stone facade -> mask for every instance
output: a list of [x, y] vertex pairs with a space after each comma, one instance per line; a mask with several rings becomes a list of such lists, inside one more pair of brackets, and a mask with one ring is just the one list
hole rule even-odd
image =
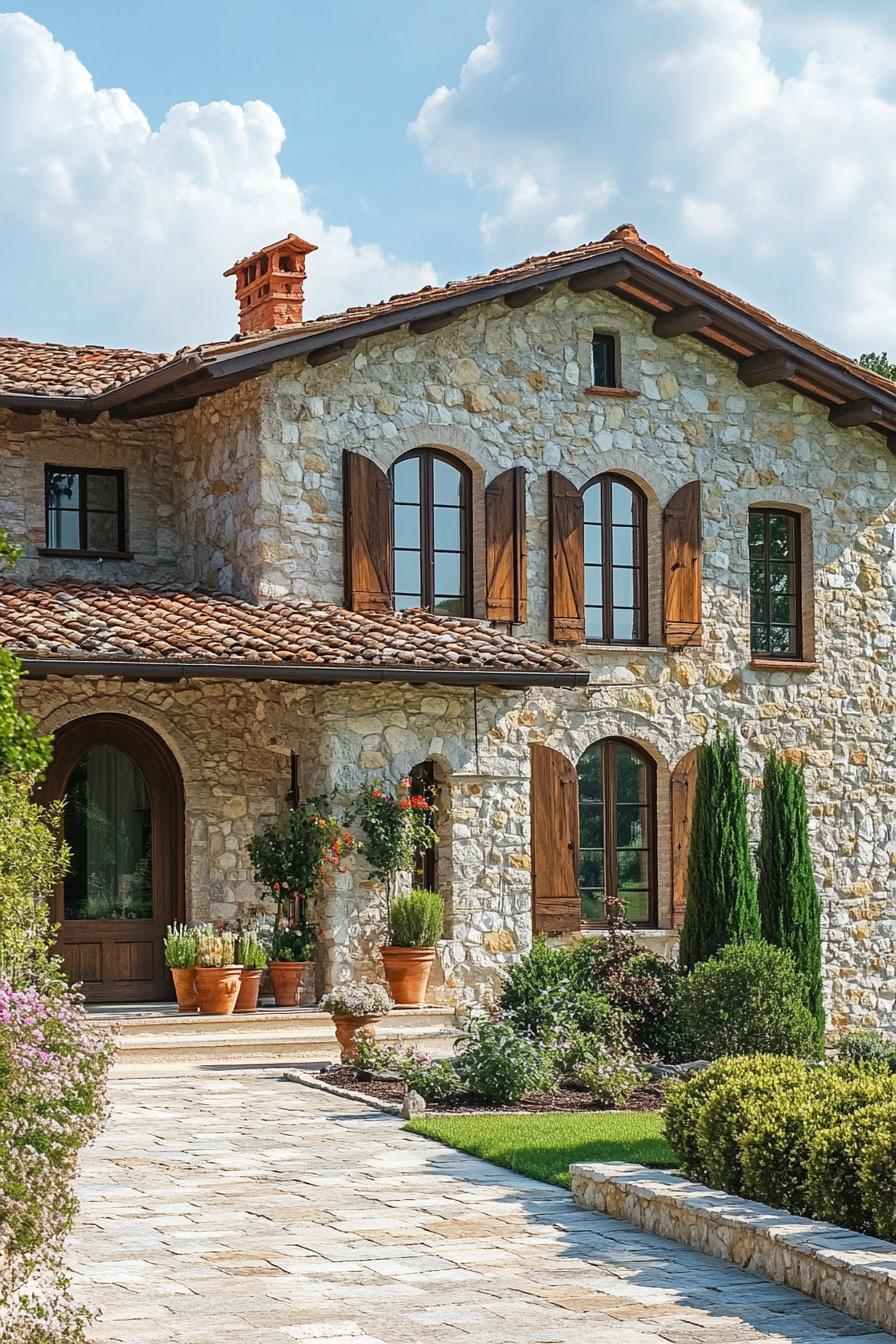
[[[657, 764], [659, 946], [671, 948], [669, 777], [677, 762], [719, 721], [740, 734], [756, 798], [764, 755], [774, 747], [805, 763], [815, 865], [823, 900], [827, 982], [832, 1024], [896, 1026], [896, 689], [892, 646], [896, 632], [896, 462], [876, 433], [832, 428], [823, 408], [775, 384], [748, 391], [731, 363], [688, 336], [664, 342], [652, 335], [649, 318], [611, 294], [576, 295], [559, 288], [524, 309], [485, 302], [443, 330], [415, 337], [406, 330], [363, 341], [344, 358], [314, 369], [298, 359], [163, 421], [73, 426], [46, 416], [9, 425], [4, 525], [28, 544], [27, 572], [42, 570], [36, 469], [41, 460], [126, 461], [133, 476], [131, 515], [145, 531], [134, 560], [105, 578], [174, 577], [246, 596], [343, 599], [341, 450], [368, 454], [385, 470], [408, 449], [434, 445], [458, 456], [472, 468], [474, 512], [481, 521], [482, 486], [511, 464], [527, 466], [529, 622], [517, 632], [545, 641], [548, 599], [547, 471], [559, 467], [577, 486], [610, 469], [639, 482], [648, 499], [649, 632], [643, 648], [582, 646], [574, 652], [592, 673], [584, 691], [479, 692], [474, 720], [472, 691], [352, 686], [313, 690], [207, 682], [165, 687], [102, 684], [101, 700], [143, 707], [172, 739], [189, 780], [195, 762], [191, 831], [192, 913], [230, 914], [255, 899], [241, 848], [248, 833], [283, 802], [290, 749], [299, 752], [309, 787], [353, 788], [369, 772], [396, 777], [420, 759], [436, 760], [450, 811], [439, 864], [452, 918], [434, 994], [467, 997], [488, 992], [502, 963], [531, 937], [528, 797], [529, 745], [539, 740], [575, 759], [596, 739], [617, 735], [641, 743]], [[801, 511], [808, 665], [787, 672], [754, 666], [749, 655], [747, 509], [777, 502]], [[677, 653], [660, 645], [660, 512], [675, 490], [696, 477], [702, 482], [704, 643]], [[360, 868], [328, 894], [327, 977], [338, 979], [359, 964], [369, 967], [378, 932]], [[28, 700], [52, 723], [95, 703], [89, 684], [51, 681], [28, 688]], [[596, 328], [618, 336], [624, 397], [590, 390], [590, 337]], [[484, 615], [481, 527], [476, 525], [474, 614]]]

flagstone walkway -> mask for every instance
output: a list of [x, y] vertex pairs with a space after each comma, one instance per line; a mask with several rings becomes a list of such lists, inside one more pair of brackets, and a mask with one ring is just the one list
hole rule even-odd
[[395, 1119], [279, 1079], [275, 1072], [196, 1072], [173, 1076], [114, 1078], [111, 1121], [85, 1160], [81, 1189], [82, 1211], [70, 1252], [78, 1295], [103, 1312], [92, 1338], [105, 1344], [223, 1344], [237, 1340], [250, 1344], [535, 1344], [639, 1344], [660, 1339], [672, 1344], [731, 1344], [760, 1340], [880, 1344], [893, 1339], [799, 1295], [611, 1219], [577, 1210], [565, 1192], [512, 1174], [404, 1132]]

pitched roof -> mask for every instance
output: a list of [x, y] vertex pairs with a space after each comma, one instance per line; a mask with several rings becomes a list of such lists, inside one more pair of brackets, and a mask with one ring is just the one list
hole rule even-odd
[[161, 366], [171, 359], [170, 355], [95, 346], [68, 346], [52, 343], [36, 343], [9, 337], [0, 337], [0, 387], [2, 391], [57, 396], [94, 396], [128, 382]]
[[556, 649], [514, 637], [486, 623], [417, 611], [365, 615], [323, 602], [276, 602], [260, 605], [198, 589], [185, 590], [152, 586], [128, 587], [70, 580], [31, 587], [0, 579], [0, 643], [23, 659], [30, 671], [114, 670], [128, 676], [244, 675], [248, 677], [316, 681], [365, 680], [440, 681], [450, 684], [492, 683], [573, 685], [588, 679], [586, 670]]
[[[514, 305], [562, 281], [583, 289], [606, 289], [659, 319], [671, 312], [698, 311], [705, 320], [689, 333], [741, 365], [753, 355], [780, 355], [783, 372], [762, 371], [749, 385], [774, 379], [829, 406], [842, 427], [869, 423], [896, 444], [896, 384], [780, 321], [737, 296], [708, 282], [699, 271], [675, 262], [659, 248], [642, 240], [633, 225], [622, 225], [601, 240], [563, 251], [531, 257], [513, 266], [391, 297], [387, 300], [270, 331], [256, 332], [181, 350], [171, 357], [110, 350], [109, 380], [74, 410], [89, 416], [105, 410], [130, 418], [181, 409], [246, 377], [254, 376], [278, 361], [305, 354], [313, 364], [351, 347], [359, 340], [410, 323], [418, 330], [434, 329], [460, 308], [501, 297]], [[30, 382], [17, 357], [10, 376], [4, 349], [0, 345], [0, 404], [65, 409], [73, 393], [59, 393], [67, 384], [58, 371], [67, 361], [66, 346], [32, 346], [37, 368]], [[122, 371], [131, 357], [136, 365], [122, 382]], [[99, 388], [104, 374], [99, 369], [93, 386]], [[26, 383], [35, 391], [28, 396], [21, 391]]]

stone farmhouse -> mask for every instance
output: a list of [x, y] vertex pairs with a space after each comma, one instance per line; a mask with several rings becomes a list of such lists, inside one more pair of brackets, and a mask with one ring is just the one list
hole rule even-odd
[[[756, 794], [765, 753], [776, 747], [806, 764], [832, 1024], [895, 1026], [896, 964], [896, 386], [723, 291], [622, 226], [600, 242], [312, 321], [302, 319], [302, 288], [310, 245], [293, 234], [233, 266], [241, 322], [238, 336], [171, 355], [0, 340], [0, 525], [25, 554], [0, 585], [0, 637], [25, 663], [24, 702], [57, 741], [46, 796], [70, 796], [66, 826], [75, 857], [57, 904], [65, 960], [92, 1000], [120, 1002], [168, 997], [160, 937], [168, 920], [243, 917], [260, 899], [244, 845], [292, 797], [408, 774], [439, 797], [441, 844], [423, 879], [445, 892], [449, 919], [430, 993], [437, 1003], [482, 998], [535, 931], [600, 934], [606, 893], [619, 894], [646, 941], [671, 953], [682, 916], [696, 746], [719, 721], [737, 729]], [[359, 862], [328, 882], [315, 914], [323, 930], [316, 989], [376, 970], [380, 906]]]

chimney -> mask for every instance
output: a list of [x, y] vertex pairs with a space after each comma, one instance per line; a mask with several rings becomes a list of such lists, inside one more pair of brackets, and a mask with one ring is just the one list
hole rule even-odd
[[263, 248], [237, 262], [223, 274], [235, 277], [236, 298], [239, 304], [239, 322], [241, 334], [260, 332], [302, 322], [305, 257], [317, 247], [290, 232], [286, 238]]

